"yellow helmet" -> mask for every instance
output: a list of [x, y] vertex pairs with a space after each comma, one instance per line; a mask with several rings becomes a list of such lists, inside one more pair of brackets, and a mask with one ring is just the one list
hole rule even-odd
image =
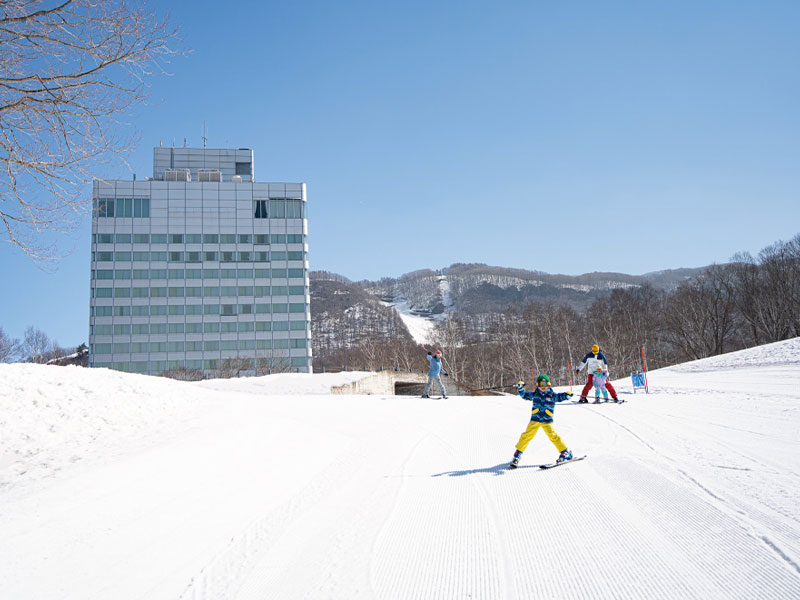
[[592, 353], [595, 354], [599, 353], [599, 345], [595, 344], [591, 346], [591, 349]]

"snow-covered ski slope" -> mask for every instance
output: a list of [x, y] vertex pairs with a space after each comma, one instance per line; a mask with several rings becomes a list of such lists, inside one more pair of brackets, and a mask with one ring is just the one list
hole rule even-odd
[[623, 405], [557, 405], [555, 427], [574, 452], [589, 459], [545, 472], [534, 465], [554, 460], [558, 453], [542, 432], [533, 440], [516, 471], [505, 469], [529, 414], [529, 404], [516, 397], [427, 399], [402, 397], [334, 396], [319, 392], [358, 374], [271, 377], [229, 382], [184, 383], [78, 367], [0, 366], [0, 599], [143, 599], [442, 598], [800, 599], [800, 338], [784, 342], [649, 373], [650, 394], [631, 394], [629, 378], [613, 382], [629, 401]]

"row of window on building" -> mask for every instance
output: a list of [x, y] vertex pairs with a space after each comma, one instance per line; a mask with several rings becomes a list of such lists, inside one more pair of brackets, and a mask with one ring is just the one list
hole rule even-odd
[[[305, 313], [307, 305], [303, 303], [278, 303], [232, 304], [206, 304], [186, 305], [187, 314], [194, 314], [230, 316], [261, 314], [282, 314]], [[102, 317], [152, 316], [154, 312], [150, 311], [149, 315], [143, 314], [143, 310], [146, 306], [118, 305], [114, 306], [101, 306], [91, 307], [91, 316]], [[191, 312], [188, 311], [191, 306]], [[196, 307], [202, 307], [202, 313], [201, 309]]]
[[304, 338], [299, 339], [233, 340], [208, 340], [189, 342], [180, 341], [156, 342], [93, 343], [93, 354], [140, 354], [164, 352], [201, 352], [251, 350], [262, 349], [308, 349], [308, 340]]
[[177, 279], [245, 279], [249, 280], [256, 279], [296, 279], [305, 277], [305, 270], [298, 268], [291, 269], [285, 268], [277, 269], [130, 269], [92, 269], [91, 280], [132, 280]]
[[[153, 287], [101, 287], [93, 288], [93, 298], [181, 298], [188, 297], [192, 298], [209, 297], [253, 297], [258, 298], [279, 296], [272, 292], [271, 286], [206, 286], [200, 287], [157, 286]], [[280, 296], [303, 296], [308, 289], [304, 286], [273, 286], [285, 291]]]
[[306, 332], [306, 324], [305, 320], [295, 321], [233, 321], [154, 323], [134, 323], [98, 324], [92, 326], [93, 335], [99, 336], [106, 335], [140, 335], [220, 333], [279, 332]]
[[[93, 202], [95, 215], [100, 218], [150, 218], [150, 198], [97, 198]], [[255, 218], [260, 219], [272, 218], [277, 219], [286, 219], [305, 218], [305, 203], [299, 199], [270, 199], [268, 200], [253, 200], [253, 214]], [[215, 202], [220, 201], [215, 198]]]
[[190, 251], [186, 252], [176, 251], [165, 252], [125, 251], [118, 252], [106, 251], [92, 252], [92, 261], [99, 262], [185, 262], [191, 263], [208, 262], [267, 262], [293, 260], [303, 260], [304, 255], [303, 251], [224, 251], [220, 252], [214, 251]]
[[99, 233], [94, 235], [94, 242], [101, 244], [168, 244], [251, 244], [259, 245], [282, 244], [304, 244], [304, 234], [235, 234], [231, 233], [221, 234], [170, 234], [126, 233]]
[[169, 297], [173, 298], [184, 297], [266, 297], [303, 296], [309, 292], [309, 288], [303, 285], [293, 286], [222, 286], [184, 287], [180, 286], [136, 287], [97, 287], [92, 289], [92, 296], [96, 298], [124, 298]]
[[[223, 367], [229, 359], [216, 359], [194, 360], [136, 361], [114, 362], [93, 362], [92, 366], [96, 368], [107, 368], [122, 371], [141, 373], [158, 373], [170, 370], [186, 369], [191, 370], [216, 370]], [[267, 370], [272, 369], [282, 369], [286, 366], [303, 367], [307, 366], [307, 359], [303, 357], [286, 357], [279, 355], [275, 357], [261, 358], [254, 359], [241, 357], [236, 359], [238, 368], [253, 369], [256, 365], [261, 369]]]

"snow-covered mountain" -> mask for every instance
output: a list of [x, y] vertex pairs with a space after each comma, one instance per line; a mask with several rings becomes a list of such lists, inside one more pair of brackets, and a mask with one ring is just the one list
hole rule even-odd
[[573, 451], [589, 459], [545, 472], [535, 467], [558, 453], [543, 433], [534, 438], [516, 472], [506, 469], [519, 435], [529, 421], [530, 405], [516, 397], [456, 397], [443, 401], [398, 397], [329, 395], [330, 387], [365, 374], [284, 375], [191, 383], [97, 369], [21, 364], [0, 366], [0, 597], [12, 599], [106, 599], [423, 598], [649, 598], [800, 598], [800, 391], [800, 337], [795, 339], [650, 372], [650, 394], [632, 394], [629, 379], [613, 382], [628, 402], [620, 405], [557, 405], [554, 427]]
[[[341, 275], [324, 272], [311, 272], [313, 337], [316, 356], [325, 355], [332, 349], [349, 347], [365, 328], [357, 319], [367, 318], [367, 330], [389, 337], [409, 337], [420, 344], [429, 342], [432, 328], [449, 313], [458, 312], [468, 316], [500, 314], [510, 306], [522, 307], [532, 301], [551, 301], [572, 306], [580, 310], [587, 308], [593, 301], [615, 289], [639, 287], [646, 284], [668, 290], [698, 275], [703, 269], [680, 269], [635, 276], [616, 273], [590, 273], [578, 276], [555, 275], [541, 272], [490, 266], [481, 264], [456, 264], [441, 270], [425, 269], [408, 273], [397, 278], [384, 278], [377, 281], [353, 282]], [[379, 303], [390, 310], [382, 311], [377, 307]], [[407, 331], [392, 316], [398, 316]]]

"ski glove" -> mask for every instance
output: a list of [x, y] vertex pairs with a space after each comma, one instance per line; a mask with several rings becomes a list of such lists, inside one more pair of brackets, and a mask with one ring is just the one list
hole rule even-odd
[[449, 373], [443, 371], [443, 373], [444, 375], [449, 377]]
[[565, 392], [567, 396], [567, 397], [571, 397], [573, 396], [573, 392], [569, 391]]
[[516, 386], [519, 391], [523, 390], [525, 385], [525, 382], [521, 381], [519, 381]]

